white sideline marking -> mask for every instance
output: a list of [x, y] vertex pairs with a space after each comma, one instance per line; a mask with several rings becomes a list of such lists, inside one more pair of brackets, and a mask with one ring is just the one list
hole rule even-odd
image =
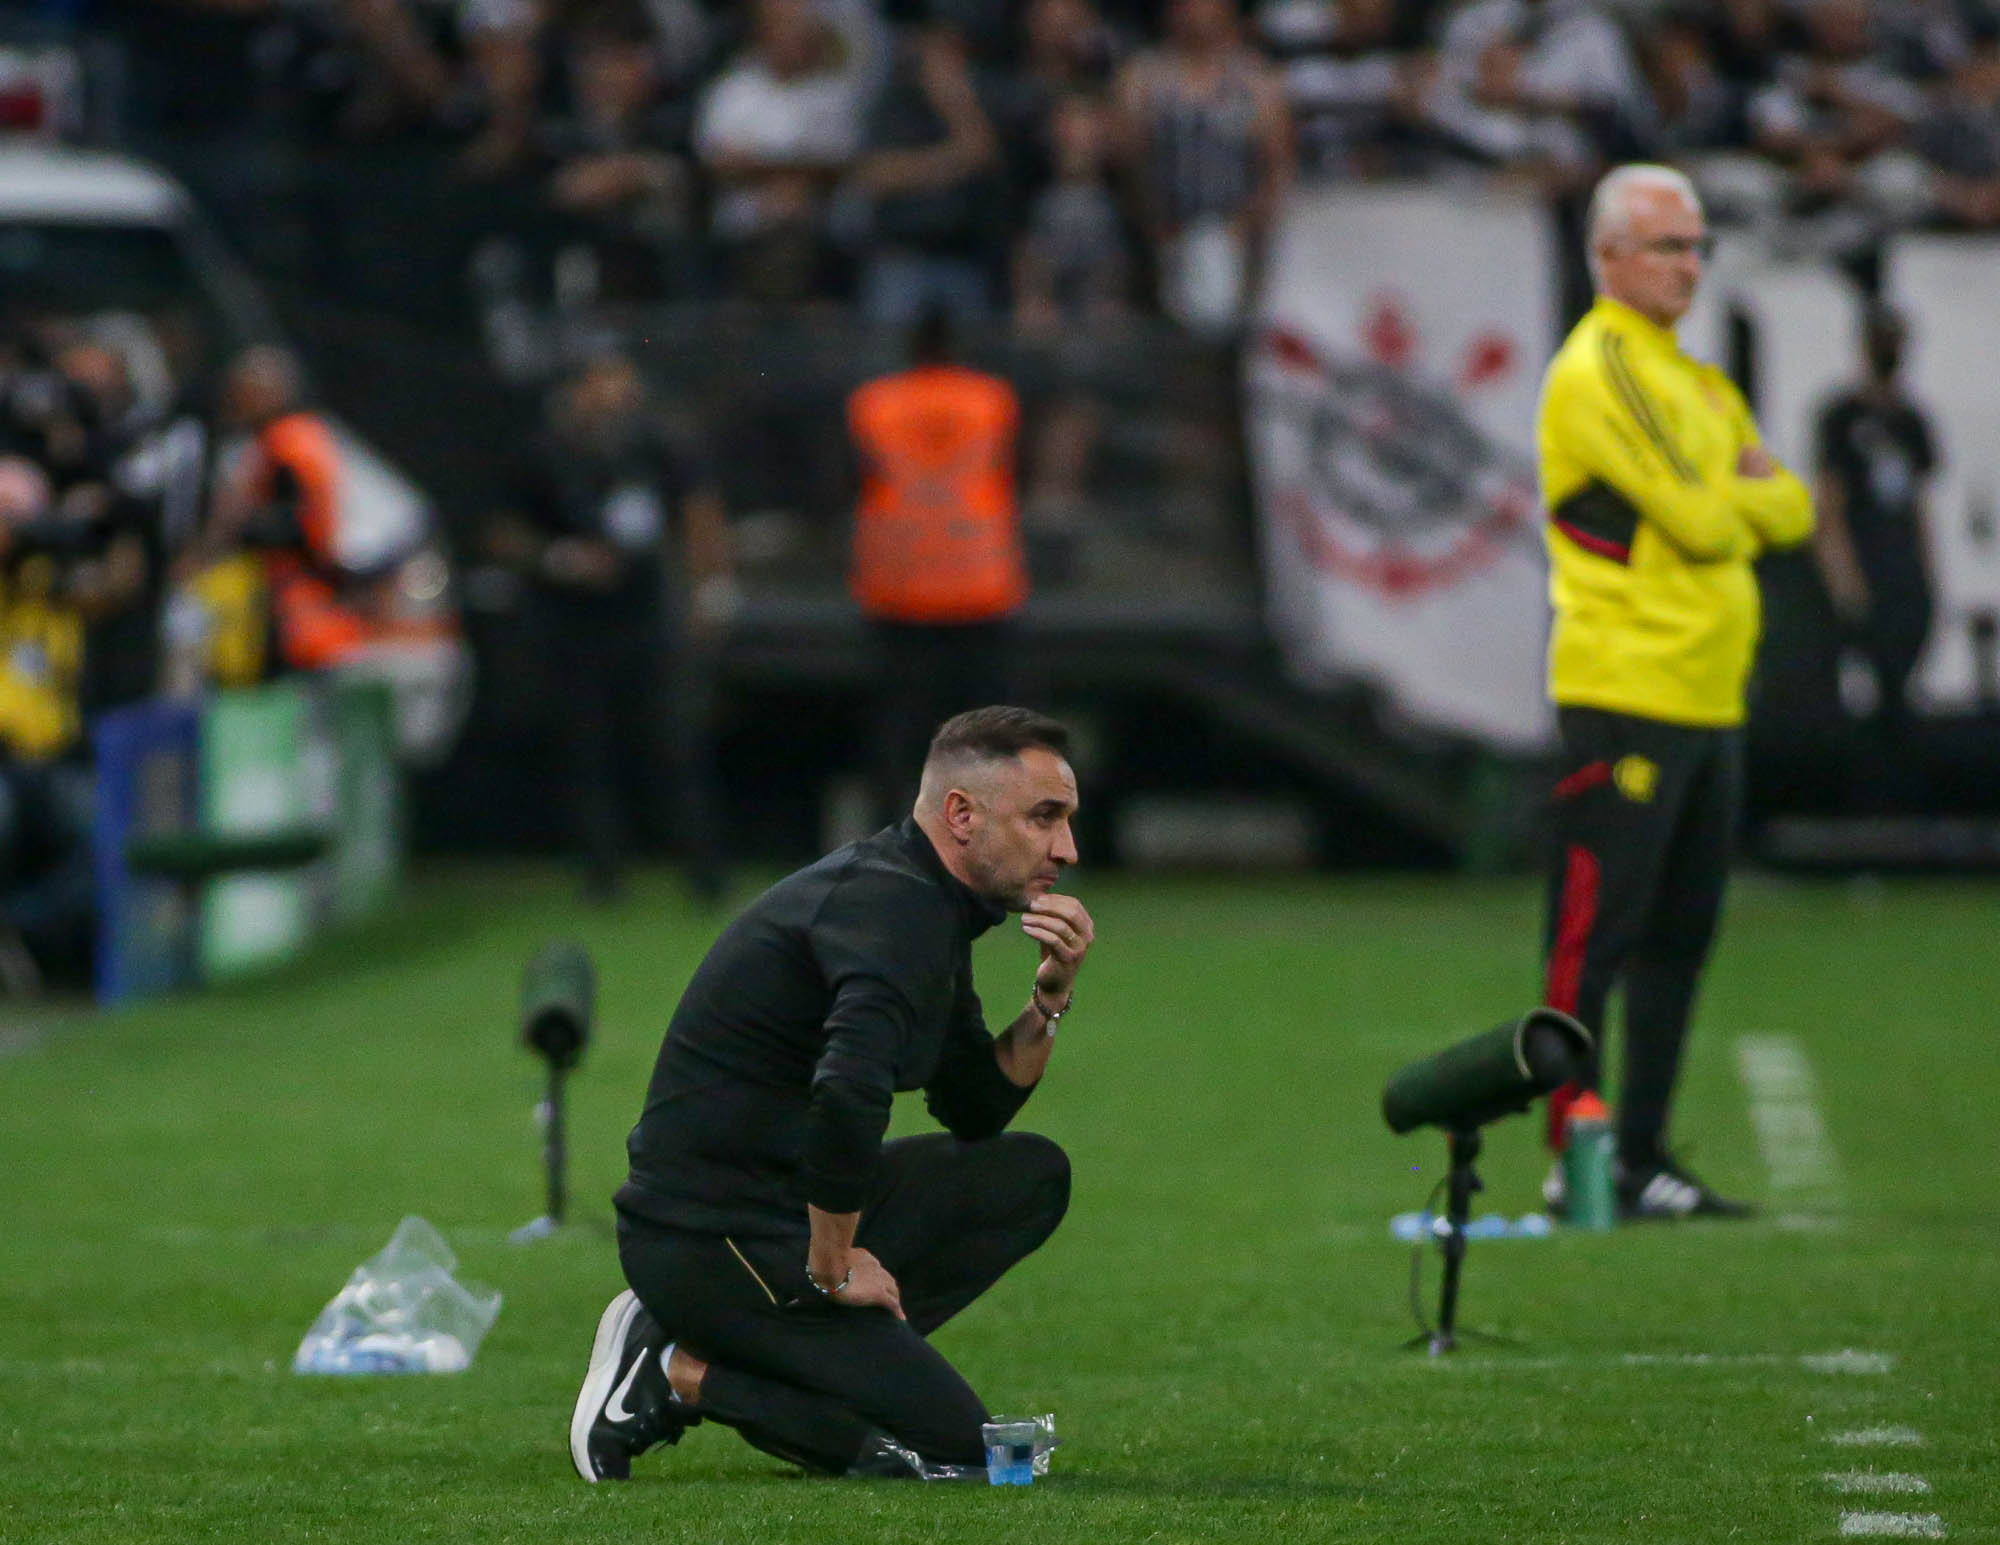
[[1844, 1349], [1836, 1353], [1807, 1355], [1800, 1359], [1801, 1365], [1813, 1372], [1829, 1374], [1857, 1374], [1872, 1375], [1887, 1374], [1892, 1370], [1895, 1360], [1892, 1355]]
[[1619, 1359], [1624, 1366], [1738, 1366], [1794, 1362], [1811, 1372], [1827, 1374], [1886, 1374], [1892, 1370], [1896, 1359], [1890, 1354], [1845, 1349], [1832, 1353], [1791, 1355], [1774, 1353], [1719, 1354], [1707, 1353], [1654, 1354], [1626, 1353]]
[[1877, 1536], [1931, 1539], [1942, 1539], [1946, 1537], [1944, 1522], [1938, 1514], [1907, 1514], [1876, 1512], [1842, 1512], [1839, 1531], [1842, 1536]]
[[[1592, 1367], [1721, 1369], [1789, 1365], [1820, 1374], [1886, 1374], [1895, 1367], [1895, 1355], [1846, 1349], [1832, 1353], [1799, 1354], [1772, 1352], [1724, 1353], [1627, 1353], [1610, 1356], [1553, 1355], [1454, 1360], [1433, 1359], [1408, 1363], [1408, 1367], [1441, 1370], [1455, 1368], [1477, 1372], [1530, 1371]], [[1922, 1440], [1908, 1429], [1878, 1428], [1833, 1436], [1829, 1441], [1851, 1444], [1884, 1443], [1918, 1443]]]
[[1740, 1036], [1737, 1042], [1738, 1069], [1750, 1099], [1750, 1114], [1775, 1201], [1782, 1210], [1776, 1220], [1780, 1228], [1820, 1228], [1837, 1226], [1838, 1215], [1844, 1211], [1844, 1189], [1840, 1166], [1821, 1114], [1817, 1079], [1798, 1039], [1787, 1035]]
[[1883, 1425], [1853, 1430], [1829, 1435], [1827, 1441], [1843, 1446], [1919, 1447], [1924, 1441], [1921, 1434], [1913, 1428]]
[[1827, 1484], [1834, 1490], [1843, 1494], [1878, 1492], [1902, 1494], [1928, 1494], [1931, 1490], [1930, 1483], [1922, 1476], [1905, 1473], [1865, 1471], [1849, 1472], [1829, 1472], [1824, 1477]]

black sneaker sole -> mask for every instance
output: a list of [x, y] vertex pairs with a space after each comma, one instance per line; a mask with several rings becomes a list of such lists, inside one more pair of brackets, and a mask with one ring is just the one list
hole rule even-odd
[[608, 1398], [619, 1371], [622, 1351], [633, 1322], [644, 1310], [635, 1293], [628, 1289], [613, 1298], [600, 1317], [587, 1371], [574, 1408], [570, 1429], [570, 1451], [574, 1466], [584, 1481], [594, 1484], [607, 1477], [598, 1473], [589, 1454], [589, 1435]]

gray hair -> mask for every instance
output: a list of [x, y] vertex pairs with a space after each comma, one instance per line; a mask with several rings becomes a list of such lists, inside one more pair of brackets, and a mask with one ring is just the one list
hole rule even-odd
[[1598, 182], [1590, 200], [1586, 224], [1586, 255], [1593, 282], [1599, 280], [1598, 250], [1601, 244], [1628, 227], [1636, 194], [1646, 191], [1668, 191], [1683, 197], [1698, 213], [1702, 203], [1693, 182], [1680, 170], [1658, 163], [1631, 163], [1614, 168]]

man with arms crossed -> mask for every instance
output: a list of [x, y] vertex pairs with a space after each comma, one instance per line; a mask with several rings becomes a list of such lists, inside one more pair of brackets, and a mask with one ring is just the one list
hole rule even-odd
[[[1748, 1207], [1717, 1195], [1671, 1156], [1664, 1135], [1697, 985], [1719, 914], [1742, 790], [1745, 691], [1760, 627], [1760, 598], [1752, 563], [1765, 551], [1803, 542], [1813, 525], [1807, 489], [1764, 450], [1746, 401], [1724, 374], [1681, 353], [1672, 329], [1694, 300], [1708, 243], [1700, 202], [1685, 176], [1662, 166], [1628, 165], [1607, 174], [1594, 193], [1587, 230], [1596, 301], [1549, 365], [1536, 426], [1555, 616], [1548, 673], [1563, 746], [1564, 771], [1555, 791], [1557, 848], [1548, 908], [1546, 1003], [1574, 1014], [1602, 1038], [1610, 989], [1623, 981], [1626, 1030], [1623, 1087], [1617, 1113], [1619, 1207], [1626, 1219], [1747, 1215]], [[1569, 1105], [1597, 1076], [1550, 1098], [1549, 1144], [1561, 1151]], [[1567, 1204], [1559, 1164], [1544, 1189], [1552, 1211]]]
[[[1040, 1080], [1094, 931], [1083, 904], [1051, 889], [1077, 854], [1070, 828], [1078, 798], [1063, 725], [1026, 709], [993, 706], [947, 720], [931, 743], [913, 813], [900, 824], [838, 850], [768, 890], [718, 938], [687, 987], [666, 1034], [640, 1120], [628, 1140], [632, 1174], [616, 1196], [620, 1257], [630, 1288], [605, 1308], [571, 1426], [571, 1457], [586, 1481], [628, 1477], [631, 1458], [705, 1418], [734, 1427], [753, 1445], [820, 1473], [910, 1473], [905, 1450], [927, 1463], [981, 1464], [983, 1403], [925, 1337], [1050, 1236], [1067, 1207], [1070, 1167], [1061, 1149], [1043, 1137], [1002, 1131]], [[988, 1035], [973, 987], [969, 943], [1013, 912], [1041, 952], [1026, 1005], [997, 1039]], [[944, 1132], [882, 1142], [894, 1092], [921, 1088]]]

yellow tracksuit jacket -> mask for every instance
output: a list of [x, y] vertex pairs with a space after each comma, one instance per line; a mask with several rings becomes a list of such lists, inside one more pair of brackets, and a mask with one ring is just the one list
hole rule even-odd
[[1746, 401], [1724, 374], [1683, 354], [1673, 334], [1613, 299], [1601, 296], [1558, 351], [1545, 376], [1536, 423], [1554, 618], [1549, 655], [1549, 693], [1557, 705], [1591, 707], [1696, 727], [1737, 726], [1745, 717], [1745, 688], [1760, 628], [1760, 597], [1751, 564], [1762, 552], [1802, 542], [1812, 530], [1811, 496], [1797, 477], [1782, 468], [1765, 480], [1736, 475], [1738, 452], [1761, 442]]

